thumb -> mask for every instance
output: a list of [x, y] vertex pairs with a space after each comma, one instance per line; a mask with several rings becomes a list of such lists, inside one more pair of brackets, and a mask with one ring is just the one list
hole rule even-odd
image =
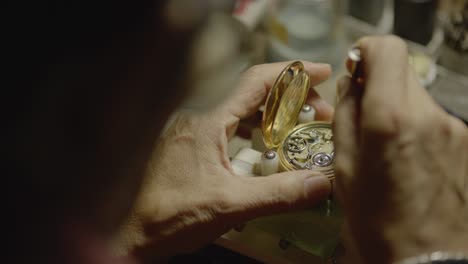
[[291, 171], [263, 177], [242, 177], [236, 178], [241, 181], [239, 191], [237, 197], [238, 208], [242, 208], [241, 218], [245, 221], [258, 217], [268, 215], [313, 207], [319, 202], [327, 198], [331, 191], [331, 182], [327, 177], [317, 172], [305, 171]]

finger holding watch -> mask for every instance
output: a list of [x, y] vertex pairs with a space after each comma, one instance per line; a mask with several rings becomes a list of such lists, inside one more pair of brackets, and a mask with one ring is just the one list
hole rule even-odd
[[[468, 129], [462, 122], [450, 116], [433, 101], [424, 88], [419, 85], [413, 69], [408, 64], [408, 53], [406, 45], [402, 40], [392, 36], [363, 38], [357, 44], [360, 50], [363, 79], [359, 88], [355, 78], [344, 77], [339, 84], [340, 100], [336, 108], [334, 126], [336, 187], [339, 199], [345, 210], [354, 243], [364, 263], [392, 263], [409, 258], [420, 261], [436, 256], [435, 252], [445, 252], [445, 256], [450, 256], [453, 251], [468, 254]], [[415, 263], [431, 263], [427, 262], [410, 262]]]

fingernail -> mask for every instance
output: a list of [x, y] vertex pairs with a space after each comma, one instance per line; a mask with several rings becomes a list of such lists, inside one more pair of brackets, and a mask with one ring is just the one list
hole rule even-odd
[[329, 179], [325, 176], [319, 175], [321, 176], [312, 176], [307, 178], [304, 182], [304, 189], [305, 193], [308, 198], [322, 199], [326, 197], [330, 194], [331, 190], [331, 184]]

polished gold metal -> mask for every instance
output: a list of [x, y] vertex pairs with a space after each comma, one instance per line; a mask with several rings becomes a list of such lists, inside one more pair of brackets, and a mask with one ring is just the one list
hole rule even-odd
[[267, 98], [263, 115], [262, 124], [262, 129], [265, 145], [270, 149], [277, 150], [280, 163], [280, 171], [286, 171], [304, 169], [319, 171], [327, 175], [330, 179], [334, 178], [333, 164], [334, 156], [333, 139], [331, 125], [329, 122], [320, 122], [316, 121], [296, 126], [299, 114], [303, 107], [309, 91], [309, 75], [301, 62], [296, 61], [286, 67], [278, 77]]
[[296, 126], [285, 139], [278, 151], [279, 158], [282, 169], [286, 171], [295, 170], [302, 170], [306, 169], [321, 172], [331, 179], [334, 178], [333, 162], [334, 158], [334, 153], [333, 138], [331, 124], [327, 122], [322, 122], [317, 121]]
[[286, 67], [280, 74], [268, 95], [266, 102], [262, 120], [262, 129], [264, 137], [264, 141], [266, 146], [271, 149], [277, 148], [292, 129], [293, 129], [297, 122], [298, 116], [307, 97], [309, 89], [309, 77], [308, 72], [304, 70], [304, 66], [300, 61], [296, 61]]

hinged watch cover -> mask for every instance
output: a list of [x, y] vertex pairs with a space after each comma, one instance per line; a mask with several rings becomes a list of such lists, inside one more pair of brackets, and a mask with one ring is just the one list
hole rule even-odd
[[300, 61], [295, 61], [286, 67], [281, 73], [275, 82], [267, 97], [262, 120], [262, 131], [265, 144], [268, 148], [273, 149], [279, 147], [282, 142], [295, 126], [302, 107], [307, 97], [309, 89], [309, 73], [305, 71], [304, 66]]

